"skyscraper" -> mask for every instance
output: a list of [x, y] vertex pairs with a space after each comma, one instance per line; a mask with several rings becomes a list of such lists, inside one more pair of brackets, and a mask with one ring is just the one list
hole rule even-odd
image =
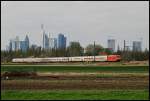
[[66, 48], [66, 37], [64, 37], [64, 35], [60, 33], [58, 36], [58, 46], [59, 50], [61, 48]]
[[20, 50], [26, 52], [29, 48], [29, 39], [27, 35], [26, 36], [24, 41], [20, 41]]
[[56, 49], [57, 47], [57, 39], [55, 38], [49, 38], [49, 48], [52, 49]]
[[29, 38], [26, 34], [25, 40], [26, 44], [26, 48], [29, 49]]
[[42, 46], [43, 44], [42, 48], [45, 49], [45, 36], [44, 25], [42, 23], [41, 26], [43, 37], [43, 43]]
[[14, 51], [16, 51], [20, 49], [20, 45], [19, 38], [18, 36], [14, 39], [10, 40], [9, 45], [9, 50]]
[[114, 53], [115, 49], [115, 39], [109, 39], [108, 42], [108, 48], [112, 50]]
[[43, 37], [43, 49], [49, 49], [49, 39], [46, 33], [45, 32], [43, 23], [41, 26]]
[[49, 48], [52, 49], [54, 48], [54, 38], [49, 38]]
[[20, 50], [26, 52], [24, 51], [28, 51], [27, 50], [26, 46], [27, 47], [26, 45], [26, 41], [20, 41]]
[[16, 49], [16, 44], [15, 40], [10, 40], [10, 47], [12, 48], [9, 48], [13, 51], [17, 50]]
[[141, 45], [141, 41], [133, 41], [133, 51], [142, 51]]
[[41, 28], [42, 30], [43, 42], [42, 41], [43, 47], [42, 46], [43, 50], [47, 49], [51, 49], [62, 48], [66, 48], [66, 37], [64, 37], [64, 35], [60, 33], [58, 36], [58, 39], [54, 38], [49, 37], [51, 36], [47, 37], [49, 36], [45, 33], [44, 26], [42, 23]]
[[13, 50], [12, 49], [12, 40], [10, 40], [9, 45], [9, 51]]
[[54, 49], [57, 49], [57, 40], [58, 39], [54, 38]]
[[48, 34], [44, 34], [44, 49], [49, 49], [49, 39], [47, 35]]
[[19, 38], [20, 37], [16, 36], [15, 43], [15, 50], [20, 50], [20, 43]]

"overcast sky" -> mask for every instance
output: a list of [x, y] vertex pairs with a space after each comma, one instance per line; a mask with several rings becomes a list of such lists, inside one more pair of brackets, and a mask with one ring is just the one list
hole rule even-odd
[[31, 44], [42, 45], [42, 41], [41, 24], [44, 24], [44, 28], [46, 32], [51, 34], [51, 37], [57, 37], [58, 33], [63, 33], [67, 38], [67, 46], [70, 41], [79, 41], [83, 47], [91, 43], [95, 40], [96, 44], [100, 44], [104, 47], [107, 47], [107, 39], [112, 38], [116, 39], [116, 47], [119, 43], [119, 47], [123, 47], [123, 40], [127, 40], [127, 45], [132, 46], [132, 41], [136, 40], [140, 40], [142, 36], [142, 49], [149, 48], [149, 1], [1, 1], [1, 48], [6, 50], [6, 45], [8, 45], [10, 39], [14, 39], [17, 35], [22, 41], [27, 33]]

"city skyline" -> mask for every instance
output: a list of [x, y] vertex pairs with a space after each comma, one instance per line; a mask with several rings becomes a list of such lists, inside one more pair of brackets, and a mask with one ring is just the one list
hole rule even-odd
[[26, 51], [31, 47], [34, 45], [38, 47], [41, 47], [42, 50], [57, 49], [65, 49], [66, 47], [66, 40], [67, 38], [61, 33], [58, 34], [58, 38], [54, 38], [49, 35], [49, 37], [46, 32], [44, 32], [46, 31], [42, 29], [43, 31], [43, 38], [42, 42], [43, 46], [42, 46], [35, 44], [29, 44], [29, 38], [27, 34], [24, 40], [20, 40], [19, 36], [17, 36], [14, 38], [10, 39], [9, 45], [7, 45], [6, 50], [9, 51], [9, 50], [14, 51], [20, 50], [25, 52]]
[[[56, 38], [50, 37], [50, 34], [48, 38], [48, 36], [42, 26], [43, 34], [42, 32], [43, 36], [43, 41], [42, 41], [43, 46], [39, 46], [35, 44], [30, 44], [29, 46], [29, 38], [26, 34], [25, 40], [24, 38], [24, 42], [23, 40], [19, 40], [19, 36], [15, 36], [17, 37], [14, 39], [10, 39], [9, 45], [7, 45], [6, 50], [17, 51], [17, 50], [21, 50], [25, 52], [26, 51], [31, 47], [35, 45], [37, 47], [41, 47], [42, 50], [57, 49], [63, 49], [67, 48], [66, 45], [67, 37], [65, 36], [61, 33], [58, 34], [58, 39]], [[116, 51], [115, 49], [116, 47], [116, 40], [114, 39], [108, 39], [107, 42], [107, 47], [103, 47], [102, 45], [103, 48], [107, 48], [113, 51], [114, 52], [116, 52], [118, 50], [123, 50], [130, 51], [128, 50], [137, 51], [142, 51], [142, 42], [140, 41], [133, 41], [132, 46], [127, 45], [126, 44], [125, 39], [124, 42], [124, 47], [123, 49], [119, 49], [119, 44]], [[74, 42], [72, 41], [70, 41], [69, 44], [72, 42]], [[77, 41], [73, 41], [75, 42], [77, 42]], [[94, 43], [95, 45], [95, 42]], [[132, 50], [131, 48], [132, 47]]]
[[69, 1], [63, 2], [34, 2], [28, 2], [24, 1], [19, 2], [3, 1], [1, 3], [2, 12], [1, 13], [1, 30], [2, 28], [1, 35], [2, 38], [1, 43], [1, 49], [5, 49], [8, 44], [10, 39], [14, 36], [18, 36], [23, 37], [27, 32], [32, 44], [36, 44], [42, 46], [42, 35], [40, 25], [42, 22], [45, 26], [45, 30], [53, 35], [52, 37], [56, 37], [57, 33], [64, 33], [67, 38], [67, 47], [70, 41], [80, 41], [81, 46], [85, 47], [89, 44], [93, 44], [94, 40], [98, 45], [99, 44], [106, 48], [107, 46], [107, 40], [111, 37], [116, 40], [116, 47], [119, 43], [120, 48], [123, 48], [123, 40], [127, 40], [129, 45], [132, 45], [132, 42], [135, 41], [140, 40], [141, 36], [143, 38], [142, 43], [142, 51], [146, 48], [149, 49], [149, 7], [148, 2], [135, 2], [137, 1], [129, 2], [99, 2], [101, 1], [95, 2], [83, 2], [67, 2]]

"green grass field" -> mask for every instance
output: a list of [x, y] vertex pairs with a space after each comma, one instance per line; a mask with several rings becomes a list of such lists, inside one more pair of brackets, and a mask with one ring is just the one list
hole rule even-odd
[[148, 73], [149, 71], [149, 66], [37, 66], [39, 65], [35, 66], [8, 66], [8, 65], [6, 66], [2, 65], [1, 68], [1, 72], [8, 71], [30, 71], [45, 72], [112, 72], [127, 73], [125, 72], [132, 73]]
[[149, 95], [148, 90], [53, 90], [47, 91], [49, 90], [43, 91], [45, 90], [35, 91], [30, 91], [26, 90], [18, 91], [12, 91], [6, 90], [8, 91], [2, 91], [1, 98], [2, 96], [2, 100], [10, 100], [8, 99], [15, 100], [40, 100], [46, 100], [50, 99], [53, 100], [119, 100], [123, 99], [126, 100], [148, 100]]

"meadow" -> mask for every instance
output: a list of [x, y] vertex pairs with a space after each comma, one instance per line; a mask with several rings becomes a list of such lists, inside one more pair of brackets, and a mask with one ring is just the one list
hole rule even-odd
[[9, 90], [5, 91], [2, 91], [1, 97], [2, 95], [2, 101], [3, 99], [8, 100], [34, 100], [50, 100], [48, 99], [55, 100], [123, 100], [121, 99], [126, 100], [148, 100], [149, 96], [149, 91], [147, 90]]
[[10, 71], [30, 71], [45, 72], [116, 72], [120, 73], [120, 72], [124, 73], [122, 72], [127, 73], [125, 72], [132, 73], [136, 73], [141, 72], [139, 73], [146, 72], [148, 73], [149, 71], [149, 66], [46, 66], [42, 65], [44, 66], [32, 65], [34, 66], [30, 65], [28, 66], [24, 65], [20, 65], [16, 66], [10, 65], [11, 66], [7, 65], [8, 66], [2, 65], [1, 68], [1, 72]]

